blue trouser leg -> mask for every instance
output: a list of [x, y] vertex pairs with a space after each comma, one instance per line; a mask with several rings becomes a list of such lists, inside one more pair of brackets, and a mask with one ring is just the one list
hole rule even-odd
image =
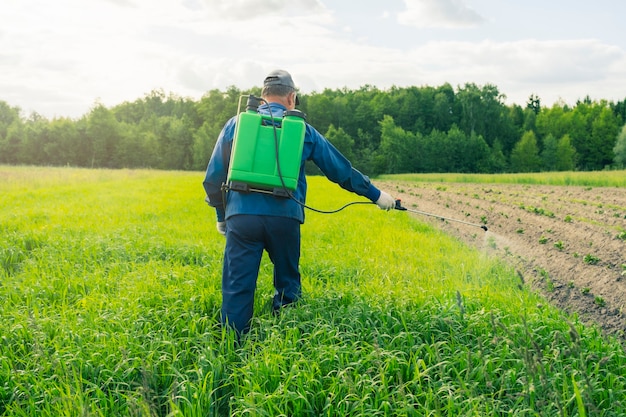
[[283, 217], [237, 215], [228, 219], [222, 281], [222, 321], [241, 333], [248, 331], [253, 312], [254, 298], [260, 263], [265, 248], [274, 266], [274, 281], [275, 293], [273, 303], [275, 309], [295, 301], [301, 296], [301, 279], [298, 267], [300, 254], [300, 224], [297, 220]]
[[248, 330], [253, 313], [254, 297], [261, 258], [263, 253], [262, 228], [254, 216], [234, 216], [227, 221], [226, 246], [224, 256], [222, 283], [222, 323], [234, 328], [238, 333], [244, 333]]
[[274, 265], [274, 281], [275, 293], [273, 301], [273, 308], [276, 310], [299, 299], [301, 295], [301, 276], [299, 271], [300, 245], [301, 240], [300, 235], [300, 223], [294, 219], [275, 217], [268, 217], [266, 220], [268, 227], [274, 233], [268, 233], [266, 237], [266, 249], [271, 260]]

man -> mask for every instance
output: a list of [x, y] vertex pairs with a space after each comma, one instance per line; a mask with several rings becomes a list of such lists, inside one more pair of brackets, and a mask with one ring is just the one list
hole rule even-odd
[[[301, 241], [300, 226], [304, 221], [304, 209], [302, 205], [290, 198], [279, 197], [264, 193], [235, 191], [223, 192], [222, 185], [226, 182], [237, 117], [233, 117], [224, 126], [219, 136], [206, 170], [206, 175], [203, 183], [208, 204], [217, 210], [217, 229], [226, 239], [223, 263], [221, 320], [223, 324], [232, 327], [240, 334], [248, 332], [253, 312], [254, 297], [262, 253], [266, 250], [274, 267], [274, 287], [273, 308], [276, 312], [282, 307], [297, 301], [301, 296], [301, 278], [299, 270], [300, 247]], [[347, 190], [367, 198], [386, 211], [396, 206], [393, 197], [374, 186], [367, 177], [352, 167], [350, 162], [312, 126], [307, 123], [297, 187], [292, 196], [300, 202], [305, 203], [307, 187], [305, 172], [305, 161], [312, 160], [329, 179]], [[274, 70], [265, 78], [262, 93], [264, 103], [258, 109], [259, 113], [281, 118], [285, 111], [294, 109], [298, 101], [296, 87], [290, 74], [283, 70]]]

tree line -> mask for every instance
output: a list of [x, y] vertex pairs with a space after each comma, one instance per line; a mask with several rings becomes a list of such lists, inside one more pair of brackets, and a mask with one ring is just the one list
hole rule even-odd
[[[593, 101], [588, 97], [571, 106], [561, 102], [543, 108], [539, 97], [531, 95], [525, 105], [505, 105], [505, 97], [496, 86], [468, 83], [455, 89], [449, 83], [440, 86], [398, 87], [383, 90], [367, 85], [356, 90], [332, 89], [301, 95], [299, 109], [307, 113], [307, 120], [351, 160], [356, 168], [371, 175], [390, 173], [455, 172], [482, 173], [618, 169], [626, 166], [626, 102]], [[136, 100], [109, 107], [97, 103], [82, 117], [75, 119], [61, 117], [50, 120], [35, 113], [25, 117], [19, 108], [0, 100], [0, 163], [108, 168], [148, 168], [172, 170], [204, 170], [223, 124], [238, 111], [241, 95], [260, 94], [259, 88], [243, 91], [233, 86], [224, 91], [210, 90], [199, 101], [155, 90]]]

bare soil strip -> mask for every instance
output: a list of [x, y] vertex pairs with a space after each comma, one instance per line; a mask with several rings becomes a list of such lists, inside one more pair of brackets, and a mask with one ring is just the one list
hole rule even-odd
[[595, 323], [607, 334], [626, 340], [626, 188], [599, 188], [567, 186], [451, 183], [420, 183], [386, 182], [381, 185], [386, 191], [400, 199], [405, 207], [467, 222], [487, 225], [488, 232], [465, 224], [412, 214], [436, 225], [465, 242], [491, 255], [500, 257], [515, 266], [523, 282], [542, 293], [548, 300], [566, 312], [577, 315], [584, 323]]

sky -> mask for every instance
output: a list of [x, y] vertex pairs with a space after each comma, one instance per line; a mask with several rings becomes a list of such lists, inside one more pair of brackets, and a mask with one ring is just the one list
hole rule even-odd
[[12, 107], [19, 107], [24, 118], [36, 113], [50, 119], [65, 117], [77, 119], [89, 113], [98, 103], [109, 107], [143, 98], [154, 90], [196, 100], [213, 89], [260, 87], [266, 74], [278, 68], [289, 71], [303, 94], [338, 88], [432, 86], [450, 83], [455, 89], [469, 83], [495, 85], [505, 97], [504, 103], [525, 105], [531, 95], [539, 96], [543, 107], [563, 102], [572, 105], [588, 96], [593, 100], [620, 101], [626, 99], [626, 2], [615, 0], [267, 0], [0, 0], [0, 100]]

